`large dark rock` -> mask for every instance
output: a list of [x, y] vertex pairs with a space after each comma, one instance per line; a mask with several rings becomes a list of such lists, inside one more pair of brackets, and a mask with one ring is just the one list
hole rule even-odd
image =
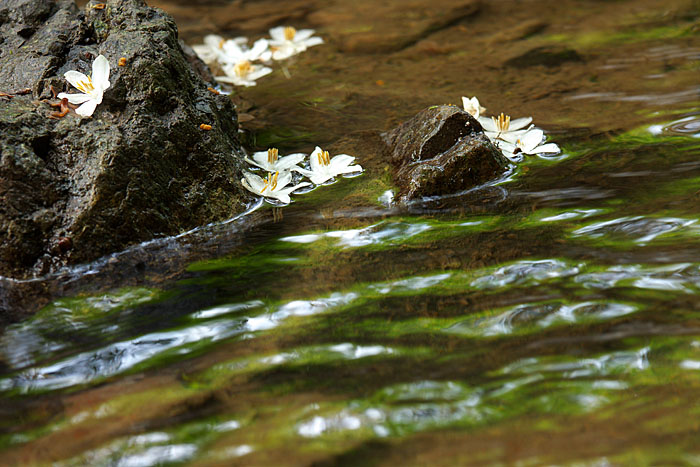
[[[229, 218], [244, 209], [246, 197], [238, 182], [242, 166], [235, 110], [229, 98], [209, 91], [208, 84], [194, 71], [178, 42], [178, 31], [171, 17], [160, 10], [148, 7], [142, 0], [110, 0], [102, 10], [89, 7], [82, 13], [71, 0], [4, 0], [0, 5], [0, 91], [11, 94], [29, 87], [31, 94], [0, 99], [0, 275], [23, 276], [47, 272], [64, 264], [83, 262], [157, 236], [172, 234], [206, 223]], [[62, 75], [70, 69], [90, 73], [92, 61], [99, 53], [111, 63], [110, 86], [92, 117], [82, 119], [73, 112], [60, 119], [48, 118], [54, 110], [45, 101], [52, 97], [50, 85], [58, 91], [78, 92], [70, 87]], [[212, 125], [210, 132], [200, 128], [200, 124]], [[117, 66], [123, 56], [124, 66]]]
[[390, 162], [394, 167], [394, 181], [399, 189], [397, 197], [402, 202], [424, 197], [457, 193], [495, 179], [504, 174], [509, 168], [509, 162], [485, 135], [479, 122], [466, 112], [455, 106], [434, 106], [424, 110], [398, 127], [382, 135], [383, 140], [388, 145]]

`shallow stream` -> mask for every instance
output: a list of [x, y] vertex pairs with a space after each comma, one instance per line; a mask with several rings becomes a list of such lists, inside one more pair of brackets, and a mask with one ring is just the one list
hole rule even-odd
[[[151, 2], [175, 14], [183, 38], [192, 45], [208, 33], [259, 37], [278, 24], [315, 28], [327, 43], [308, 50], [250, 88], [235, 90], [244, 138], [251, 151], [276, 146], [283, 152], [310, 152], [315, 145], [355, 155], [366, 172], [297, 196], [285, 209], [260, 204], [248, 215], [171, 238], [156, 240], [91, 264], [17, 285], [45, 304], [38, 312], [6, 328], [0, 338], [0, 457], [5, 465], [358, 465], [699, 465], [700, 456], [700, 2], [676, 0], [598, 1], [451, 1], [445, 0], [335, 1]], [[380, 197], [393, 186], [379, 135], [429, 105], [459, 103], [461, 96], [477, 95], [489, 114], [530, 115], [564, 151], [556, 157], [528, 157], [497, 184], [400, 208], [381, 203]]]

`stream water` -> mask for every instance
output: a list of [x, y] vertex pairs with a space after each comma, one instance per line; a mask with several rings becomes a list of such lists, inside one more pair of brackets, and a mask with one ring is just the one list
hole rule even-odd
[[[700, 465], [700, 1], [453, 1], [441, 0], [335, 1], [151, 2], [175, 14], [183, 39], [196, 44], [206, 33], [259, 37], [278, 24], [316, 28], [327, 43], [308, 50], [250, 88], [235, 90], [244, 139], [251, 151], [276, 146], [283, 152], [311, 151], [315, 145], [356, 155], [366, 172], [299, 195], [283, 210], [262, 204], [247, 216], [139, 246], [92, 264], [17, 285], [41, 299], [42, 309], [5, 328], [0, 337], [0, 458], [3, 465], [379, 465]], [[429, 105], [460, 102], [461, 96], [477, 95], [489, 114], [530, 115], [564, 151], [554, 158], [528, 157], [502, 183], [397, 209], [378, 200], [392, 186], [379, 135]]]

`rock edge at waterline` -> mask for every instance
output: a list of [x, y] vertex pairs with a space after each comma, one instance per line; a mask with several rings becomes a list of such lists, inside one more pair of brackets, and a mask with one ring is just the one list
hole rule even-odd
[[442, 105], [424, 109], [412, 118], [390, 131], [381, 135], [388, 148], [388, 158], [394, 169], [394, 182], [398, 188], [397, 198], [400, 203], [426, 197], [453, 194], [486, 183], [499, 177], [508, 171], [510, 163], [485, 135], [479, 122], [468, 113], [455, 106]]

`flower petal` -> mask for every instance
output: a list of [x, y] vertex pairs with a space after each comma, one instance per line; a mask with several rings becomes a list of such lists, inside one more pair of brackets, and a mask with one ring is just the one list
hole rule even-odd
[[60, 99], [67, 98], [70, 103], [75, 105], [82, 104], [86, 102], [92, 98], [87, 94], [74, 94], [60, 93], [56, 96]]
[[243, 172], [244, 179], [242, 179], [242, 183], [243, 181], [247, 182], [247, 187], [244, 182], [244, 186], [251, 191], [255, 193], [260, 195], [263, 188], [264, 188], [265, 184], [264, 180], [260, 177], [252, 173], [248, 172]]
[[305, 47], [306, 48], [322, 44], [324, 43], [323, 39], [319, 37], [312, 37], [308, 39], [302, 42], [302, 43]]
[[330, 162], [330, 171], [338, 173], [337, 171], [351, 164], [355, 159], [356, 157], [345, 154], [341, 154], [333, 157]]
[[310, 170], [306, 169], [296, 166], [295, 166], [291, 168], [291, 171], [295, 171], [295, 172], [299, 173], [308, 178], [310, 178], [314, 176], [314, 172]]
[[292, 187], [284, 189], [279, 192], [275, 193], [276, 197], [281, 201], [288, 203], [292, 201], [289, 198], [289, 194], [302, 187], [309, 186], [312, 184], [306, 182], [302, 182]]
[[297, 164], [305, 159], [306, 154], [298, 153], [279, 158], [275, 168], [280, 171], [284, 170], [288, 171], [292, 169]]
[[497, 139], [509, 142], [515, 144], [517, 143], [518, 139], [522, 138], [529, 130], [517, 130], [515, 131], [511, 131], [498, 133]]
[[228, 40], [223, 44], [222, 49], [218, 55], [218, 60], [224, 64], [229, 64], [234, 65], [239, 62], [246, 60], [247, 55], [241, 48], [238, 44], [231, 40]]
[[553, 143], [548, 143], [535, 148], [535, 152], [536, 154], [547, 153], [558, 153], [561, 151], [557, 144]]
[[315, 32], [315, 30], [311, 29], [299, 29], [301, 30], [297, 30], [294, 36], [293, 40], [296, 42], [301, 42], [311, 37]]
[[64, 73], [64, 77], [71, 85], [77, 89], [79, 89], [78, 86], [81, 82], [90, 82], [89, 78], [84, 74], [77, 71], [71, 70]]
[[221, 36], [217, 35], [212, 34], [205, 36], [203, 42], [213, 50], [217, 50], [220, 49], [221, 44], [224, 39]]
[[517, 144], [522, 150], [524, 152], [528, 154], [532, 154], [534, 149], [542, 143], [544, 136], [544, 132], [540, 129], [536, 128], [528, 131], [519, 138]]
[[499, 132], [488, 131], [484, 131], [485, 136], [491, 141], [495, 143], [497, 141], [498, 141]]
[[503, 152], [505, 156], [507, 154], [505, 153], [510, 153], [512, 157], [512, 155], [517, 147], [515, 144], [509, 142], [503, 141], [498, 141], [496, 145], [501, 152]]
[[285, 204], [287, 204], [291, 203], [291, 200], [289, 195], [289, 191], [285, 190], [284, 192], [278, 192], [270, 193], [269, 197], [278, 199], [280, 201]]
[[261, 193], [250, 185], [246, 178], [244, 178], [240, 180], [240, 181], [243, 187], [247, 189], [249, 191], [257, 195], [261, 195]]
[[280, 46], [275, 50], [273, 52], [271, 57], [275, 60], [283, 60], [288, 58], [298, 53], [295, 47], [285, 44]]
[[209, 46], [205, 45], [193, 45], [192, 48], [195, 52], [199, 58], [207, 64], [212, 64], [216, 61], [217, 55]]
[[491, 117], [487, 117], [481, 116], [477, 118], [482, 127], [485, 132], [498, 132], [498, 130], [496, 126]]
[[273, 191], [279, 191], [281, 190], [291, 182], [292, 178], [291, 172], [280, 172], [278, 176], [277, 177], [277, 185]]
[[109, 77], [110, 71], [110, 66], [108, 61], [103, 55], [99, 55], [93, 62], [92, 67], [92, 79], [94, 87], [103, 91], [110, 87]]
[[284, 42], [286, 41], [284, 33], [285, 27], [283, 26], [279, 26], [269, 30], [270, 35], [273, 40], [277, 42]]
[[351, 173], [362, 172], [363, 168], [358, 164], [356, 165], [352, 165], [346, 166], [336, 171], [336, 174], [346, 174]]
[[315, 173], [318, 172], [321, 166], [318, 159], [320, 154], [322, 153], [322, 149], [318, 146], [316, 146], [314, 150], [309, 157], [309, 161], [311, 169], [311, 171]]
[[249, 159], [247, 156], [244, 156], [244, 160], [250, 164], [267, 170], [268, 168], [267, 164], [267, 160], [264, 161], [264, 163], [257, 160], [256, 155], [260, 153], [255, 153], [253, 156], [254, 160]]
[[254, 81], [273, 72], [272, 68], [267, 67], [263, 66], [255, 65], [252, 70], [245, 79], [249, 81]]
[[511, 120], [508, 130], [509, 132], [519, 130], [523, 128], [532, 122], [532, 117], [524, 117], [526, 118], [521, 118], [513, 120]]
[[309, 178], [314, 184], [319, 185], [324, 183], [334, 177], [332, 175], [326, 172], [321, 173], [319, 172], [314, 172]]
[[94, 112], [98, 103], [96, 100], [90, 99], [81, 105], [76, 109], [76, 113], [84, 117], [91, 117]]
[[265, 151], [261, 151], [255, 152], [252, 156], [253, 160], [260, 166], [269, 164], [268, 163], [268, 152], [266, 149]]
[[252, 61], [260, 59], [263, 54], [268, 51], [269, 43], [266, 39], [263, 38], [256, 41], [253, 46], [248, 53], [248, 59]]

